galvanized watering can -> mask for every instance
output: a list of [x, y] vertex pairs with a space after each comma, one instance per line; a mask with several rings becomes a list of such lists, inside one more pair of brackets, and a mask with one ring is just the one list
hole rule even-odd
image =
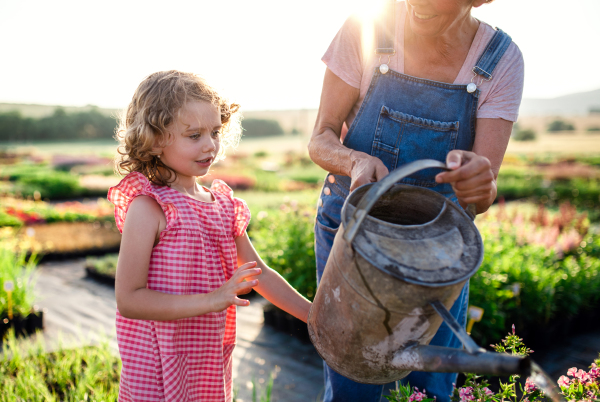
[[[331, 368], [352, 380], [363, 383], [382, 384], [401, 379], [413, 371], [448, 372], [469, 372], [494, 375], [529, 374], [531, 362], [528, 358], [488, 352], [478, 347], [448, 311], [458, 297], [465, 283], [479, 268], [483, 255], [482, 239], [471, 218], [459, 207], [442, 195], [432, 190], [395, 183], [419, 170], [427, 168], [447, 168], [443, 163], [433, 160], [419, 160], [396, 169], [381, 181], [363, 186], [350, 194], [342, 209], [342, 221], [311, 309], [308, 321], [309, 335], [318, 352]], [[443, 319], [463, 343], [465, 350], [432, 346], [427, 346], [441, 325]]]

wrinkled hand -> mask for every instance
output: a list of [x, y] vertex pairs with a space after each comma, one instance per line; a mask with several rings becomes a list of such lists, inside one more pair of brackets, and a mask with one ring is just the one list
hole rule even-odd
[[448, 153], [446, 160], [447, 167], [452, 171], [440, 173], [436, 176], [436, 183], [451, 183], [453, 189], [461, 205], [465, 207], [469, 204], [477, 204], [484, 201], [491, 203], [491, 199], [494, 195], [494, 176], [490, 162], [486, 157], [480, 156], [472, 152], [457, 150], [453, 150]]
[[263, 271], [259, 268], [253, 268], [258, 264], [255, 262], [250, 262], [240, 266], [226, 283], [218, 289], [209, 294], [210, 300], [210, 310], [214, 312], [220, 312], [232, 305], [243, 306], [248, 306], [251, 302], [238, 298], [237, 295], [246, 294], [250, 292], [252, 288], [258, 284], [258, 279], [243, 281], [260, 274]]
[[365, 184], [379, 181], [389, 174], [389, 172], [387, 168], [380, 159], [361, 152], [352, 160], [351, 177], [351, 182], [350, 191], [351, 191]]

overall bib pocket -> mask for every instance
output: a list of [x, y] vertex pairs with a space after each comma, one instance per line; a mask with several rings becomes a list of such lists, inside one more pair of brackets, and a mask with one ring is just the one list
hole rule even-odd
[[[378, 120], [372, 148], [371, 155], [381, 159], [390, 171], [401, 165], [422, 159], [433, 159], [445, 162], [447, 153], [455, 148], [458, 134], [459, 122], [444, 122], [427, 119], [392, 110], [386, 106], [382, 106]], [[401, 181], [404, 183], [426, 187], [436, 187], [435, 175], [441, 171], [438, 169], [424, 169]]]

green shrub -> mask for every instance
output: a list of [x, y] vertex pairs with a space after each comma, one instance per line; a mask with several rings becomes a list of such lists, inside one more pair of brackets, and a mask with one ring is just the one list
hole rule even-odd
[[553, 120], [548, 126], [547, 131], [549, 132], [570, 131], [576, 130], [573, 124], [565, 122], [566, 121], [560, 120]]
[[19, 193], [25, 197], [34, 195], [36, 191], [39, 192], [42, 198], [56, 199], [73, 198], [81, 195], [85, 191], [79, 184], [79, 177], [67, 172], [54, 170], [46, 165], [13, 165], [0, 167], [0, 177], [4, 178], [14, 183], [13, 190], [14, 193]]
[[242, 126], [244, 130], [243, 135], [249, 137], [256, 137], [271, 136], [280, 135], [284, 133], [284, 131], [277, 120], [261, 119], [248, 118], [242, 121]]
[[258, 151], [253, 154], [254, 157], [261, 158], [265, 157], [269, 155], [267, 151], [261, 150], [262, 151]]
[[116, 273], [118, 258], [118, 254], [109, 254], [99, 257], [87, 257], [86, 260], [85, 266], [93, 268], [99, 273], [108, 276], [115, 277]]
[[23, 225], [23, 221], [22, 221], [14, 216], [7, 213], [1, 208], [0, 209], [0, 227], [19, 227]]
[[316, 266], [314, 250], [314, 209], [298, 209], [293, 202], [283, 203], [281, 211], [271, 211], [264, 217], [265, 213], [258, 213], [253, 219], [248, 232], [257, 251], [266, 264], [281, 274], [295, 289], [306, 297], [312, 300], [316, 290]]
[[[509, 167], [500, 169], [497, 182], [497, 198], [502, 198], [509, 200], [528, 198], [546, 203], [552, 207], [563, 201], [567, 201], [576, 206], [590, 210], [597, 210], [599, 205], [600, 195], [600, 180], [596, 178], [591, 179], [576, 177], [569, 180], [547, 180], [540, 174], [530, 169], [514, 168]], [[594, 219], [598, 218], [595, 214]]]
[[587, 128], [587, 132], [600, 132], [600, 126], [591, 126]]
[[[570, 240], [568, 232], [564, 237], [552, 237], [553, 228], [549, 226], [535, 233], [535, 237], [540, 244], [529, 243], [523, 239], [535, 229], [520, 222], [515, 214], [507, 214], [503, 222], [488, 222], [478, 223], [484, 242], [485, 252], [483, 262], [477, 274], [471, 278], [470, 304], [483, 308], [485, 311], [483, 320], [474, 326], [472, 333], [483, 344], [500, 337], [506, 327], [514, 323], [520, 328], [528, 330], [547, 327], [553, 320], [566, 320], [580, 314], [585, 314], [586, 308], [600, 308], [600, 236], [587, 234], [582, 242], [576, 235], [571, 248], [564, 252], [557, 247]], [[521, 291], [514, 293], [516, 283]], [[561, 225], [576, 225], [575, 220], [569, 224], [561, 223]], [[548, 225], [552, 219], [542, 219]]]
[[536, 138], [536, 134], [534, 130], [530, 129], [526, 129], [524, 130], [520, 130], [515, 133], [512, 138], [517, 141], [534, 141]]

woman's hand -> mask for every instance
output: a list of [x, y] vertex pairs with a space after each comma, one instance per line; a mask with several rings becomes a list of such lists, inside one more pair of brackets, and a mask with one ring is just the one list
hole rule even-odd
[[260, 275], [262, 271], [260, 268], [254, 268], [258, 264], [254, 261], [242, 265], [238, 268], [230, 279], [222, 286], [208, 295], [210, 299], [210, 310], [214, 312], [222, 311], [232, 305], [243, 306], [248, 306], [250, 302], [237, 297], [238, 295], [247, 294], [254, 286], [258, 285], [258, 279], [243, 281], [253, 276]]
[[465, 207], [469, 204], [475, 204], [477, 207], [477, 213], [481, 213], [488, 209], [496, 195], [496, 191], [495, 176], [492, 170], [492, 165], [488, 158], [475, 154], [477, 153], [460, 150], [453, 150], [448, 153], [446, 160], [447, 167], [452, 171], [440, 173], [436, 176], [436, 183], [451, 183], [453, 189], [457, 197], [460, 204]]
[[354, 151], [350, 154], [352, 162], [351, 173], [350, 172], [351, 182], [350, 191], [351, 191], [365, 184], [379, 181], [389, 174], [389, 172], [387, 168], [379, 158], [360, 152]]

